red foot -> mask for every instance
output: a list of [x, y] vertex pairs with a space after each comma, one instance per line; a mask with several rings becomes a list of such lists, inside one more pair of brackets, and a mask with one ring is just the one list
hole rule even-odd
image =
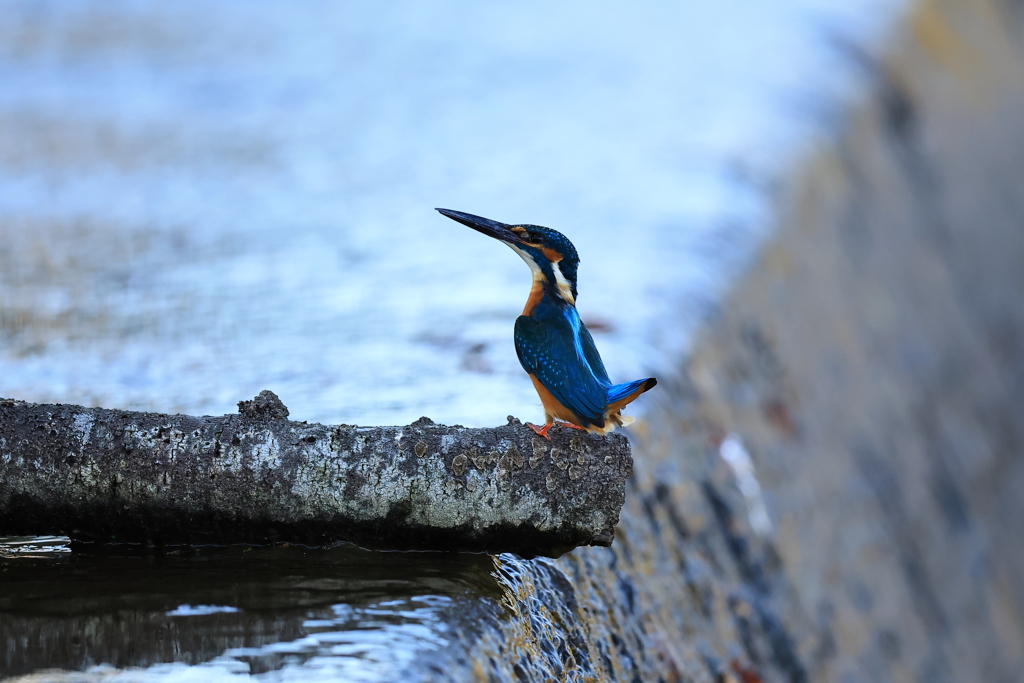
[[[530, 423], [526, 423], [526, 426], [530, 427], [534, 432], [550, 441], [551, 439], [548, 433], [551, 428], [556, 423], [552, 422], [553, 423], [548, 423], [542, 428]], [[559, 421], [557, 424], [562, 427], [566, 427], [578, 430], [587, 431], [585, 427], [578, 426], [568, 422]]]
[[552, 439], [548, 436], [548, 432], [553, 425], [553, 423], [548, 423], [542, 428], [538, 427], [530, 422], [525, 424], [530, 428], [537, 434], [541, 436], [550, 441]]

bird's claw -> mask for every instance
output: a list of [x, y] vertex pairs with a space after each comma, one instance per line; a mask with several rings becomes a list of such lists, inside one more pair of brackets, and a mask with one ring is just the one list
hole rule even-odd
[[557, 424], [560, 426], [583, 431], [587, 431], [587, 428], [576, 425], [570, 422], [559, 422], [546, 423], [544, 427], [539, 427], [531, 423], [526, 423], [526, 426], [530, 427], [535, 433], [550, 441], [552, 438], [547, 434], [553, 425]]
[[539, 427], [531, 423], [526, 423], [526, 426], [533, 430], [536, 434], [550, 441], [552, 439], [548, 434], [548, 432], [553, 425], [553, 423], [548, 423], [543, 427]]

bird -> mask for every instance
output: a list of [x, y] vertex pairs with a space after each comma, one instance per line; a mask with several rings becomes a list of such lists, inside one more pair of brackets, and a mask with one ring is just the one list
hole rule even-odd
[[551, 228], [528, 224], [506, 224], [464, 212], [438, 208], [438, 213], [506, 244], [526, 262], [532, 273], [531, 289], [522, 313], [515, 322], [514, 341], [520, 363], [529, 376], [540, 398], [545, 417], [544, 427], [527, 423], [538, 435], [550, 440], [549, 431], [554, 423], [603, 435], [633, 422], [634, 418], [620, 414], [622, 409], [657, 384], [656, 378], [651, 377], [618, 384], [612, 384], [592, 337], [576, 310], [578, 257], [575, 247], [565, 235]]

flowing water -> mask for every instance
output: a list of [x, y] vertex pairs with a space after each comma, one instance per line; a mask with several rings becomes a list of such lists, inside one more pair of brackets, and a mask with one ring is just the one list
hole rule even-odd
[[[899, 7], [881, 0], [687, 3], [398, 2], [386, 3], [93, 0], [0, 0], [0, 397], [158, 411], [220, 415], [263, 389], [275, 390], [298, 420], [401, 425], [425, 414], [440, 422], [484, 426], [540, 417], [539, 402], [515, 357], [510, 330], [528, 291], [528, 270], [508, 249], [433, 212], [435, 206], [559, 228], [573, 239], [581, 255], [579, 306], [617, 382], [666, 369], [685, 344], [687, 330], [714, 299], [725, 272], [749, 252], [768, 215], [775, 179], [835, 117], [856, 75], [835, 44], [876, 42]], [[89, 676], [208, 680], [245, 673], [296, 680], [388, 680], [422, 652], [449, 646], [510, 608], [517, 588], [514, 559], [370, 553], [357, 549], [223, 548], [153, 554], [142, 549], [69, 549], [61, 539], [0, 540], [0, 674], [90, 670]]]

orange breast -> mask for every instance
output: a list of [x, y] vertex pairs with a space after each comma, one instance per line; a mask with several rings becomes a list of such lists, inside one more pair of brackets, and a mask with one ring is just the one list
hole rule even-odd
[[532, 284], [530, 294], [523, 310], [522, 315], [526, 315], [529, 316], [540, 301], [543, 296], [543, 283], [541, 280], [535, 279]]
[[582, 426], [582, 421], [570, 410], [561, 404], [540, 382], [533, 374], [528, 374], [540, 398], [546, 414], [550, 415], [560, 420], [571, 423], [578, 426]]

